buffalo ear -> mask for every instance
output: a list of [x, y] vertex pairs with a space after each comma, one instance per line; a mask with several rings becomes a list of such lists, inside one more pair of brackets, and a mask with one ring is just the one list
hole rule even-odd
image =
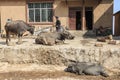
[[61, 40], [65, 40], [65, 34], [62, 32], [60, 35]]
[[67, 68], [65, 68], [64, 71], [67, 72], [68, 72]]
[[75, 71], [76, 71], [75, 66], [72, 66], [72, 70]]
[[72, 68], [73, 72], [74, 73], [79, 75], [78, 71], [75, 64], [74, 66], [73, 64]]
[[65, 31], [63, 33], [67, 38], [69, 36], [69, 32]]

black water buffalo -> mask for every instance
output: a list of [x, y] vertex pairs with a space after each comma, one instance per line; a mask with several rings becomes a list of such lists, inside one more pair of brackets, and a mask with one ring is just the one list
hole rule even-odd
[[74, 36], [69, 33], [68, 31], [63, 31], [65, 32], [54, 32], [42, 33], [38, 34], [37, 38], [35, 39], [35, 43], [38, 44], [49, 45], [53, 45], [57, 43], [64, 42], [65, 39], [74, 39]]
[[108, 77], [109, 76], [105, 71], [102, 65], [88, 62], [76, 62], [78, 63], [73, 63], [68, 66], [65, 70], [67, 72], [75, 73], [76, 74], [80, 75], [84, 74], [87, 75], [91, 75], [96, 76], [101, 75], [105, 77]]
[[8, 38], [10, 42], [11, 41], [10, 36], [12, 34], [14, 34], [18, 36], [18, 43], [19, 45], [22, 41], [22, 36], [25, 35], [26, 32], [30, 32], [32, 35], [34, 33], [34, 29], [35, 27], [28, 24], [21, 20], [15, 20], [17, 21], [12, 21], [5, 24], [6, 38], [6, 42], [8, 45]]

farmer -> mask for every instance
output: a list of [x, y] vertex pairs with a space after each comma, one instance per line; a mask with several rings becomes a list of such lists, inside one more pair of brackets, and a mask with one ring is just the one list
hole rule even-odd
[[56, 18], [56, 22], [55, 27], [56, 25], [56, 30], [58, 33], [61, 29], [61, 21], [60, 21], [58, 16], [54, 17]]

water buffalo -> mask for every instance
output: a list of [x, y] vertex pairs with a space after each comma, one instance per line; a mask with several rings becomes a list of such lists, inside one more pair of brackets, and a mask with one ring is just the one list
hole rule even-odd
[[21, 20], [15, 20], [17, 21], [12, 21], [5, 24], [6, 38], [6, 42], [8, 45], [8, 38], [10, 42], [11, 41], [10, 36], [10, 34], [14, 34], [18, 36], [18, 43], [19, 45], [22, 41], [22, 36], [26, 34], [26, 32], [30, 32], [32, 35], [34, 33], [34, 29], [35, 27], [28, 24]]
[[63, 31], [65, 32], [54, 32], [42, 33], [38, 34], [37, 39], [36, 37], [35, 42], [38, 44], [49, 45], [53, 45], [57, 43], [64, 42], [65, 39], [74, 39], [74, 35], [73, 37], [68, 31]]
[[83, 74], [96, 76], [101, 75], [105, 77], [108, 77], [109, 76], [105, 71], [102, 65], [88, 62], [76, 62], [78, 63], [73, 63], [68, 66], [65, 70], [67, 72], [76, 73], [74, 74], [82, 75]]

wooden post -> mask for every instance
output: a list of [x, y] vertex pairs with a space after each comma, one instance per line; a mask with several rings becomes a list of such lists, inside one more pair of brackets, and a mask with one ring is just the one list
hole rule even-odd
[[82, 0], [82, 29], [83, 31], [86, 30], [86, 23], [85, 10], [85, 2], [86, 1]]
[[65, 1], [67, 6], [68, 1], [66, 0]]

